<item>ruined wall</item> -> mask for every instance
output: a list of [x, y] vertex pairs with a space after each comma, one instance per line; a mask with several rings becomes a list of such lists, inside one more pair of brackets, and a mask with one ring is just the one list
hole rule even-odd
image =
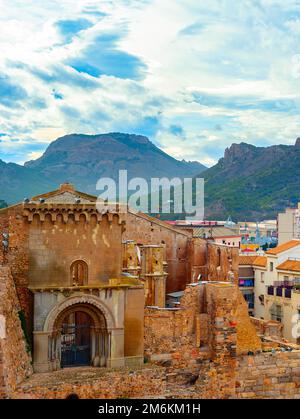
[[12, 394], [12, 398], [49, 399], [64, 399], [71, 394], [77, 394], [79, 398], [88, 399], [94, 399], [133, 398], [149, 398], [160, 397], [164, 394], [166, 385], [164, 370], [153, 366], [133, 371], [129, 369], [120, 369], [116, 371], [104, 369], [92, 369], [88, 368], [72, 369], [59, 371], [49, 374], [35, 374], [31, 379], [27, 380]]
[[258, 336], [255, 326], [251, 320], [249, 316], [248, 310], [248, 306], [240, 290], [238, 290], [237, 301], [236, 315], [237, 321], [237, 354], [247, 354], [249, 351], [254, 353], [261, 350], [262, 348], [261, 340]]
[[290, 352], [261, 353], [254, 356], [247, 356], [239, 357], [237, 361], [236, 378], [236, 397], [241, 398], [295, 398], [300, 399], [300, 351], [294, 351]]
[[207, 260], [207, 280], [212, 281], [228, 281], [230, 273], [233, 272], [233, 277], [236, 284], [238, 280], [239, 258], [239, 249], [231, 247], [219, 245], [210, 242], [208, 243]]
[[28, 247], [29, 229], [22, 216], [22, 208], [19, 206], [14, 206], [0, 211], [0, 234], [4, 232], [9, 234], [9, 247], [8, 252], [4, 252], [2, 245], [0, 248], [0, 263], [9, 266], [13, 277], [19, 301], [22, 309], [25, 315], [29, 334], [32, 329], [32, 319], [33, 297], [31, 293], [28, 289], [28, 283], [29, 254]]
[[273, 320], [267, 320], [261, 319], [254, 317], [250, 317], [250, 319], [256, 330], [257, 334], [258, 334], [265, 337], [270, 337], [277, 340], [281, 341], [283, 337], [283, 324], [277, 321]]
[[190, 282], [197, 282], [201, 275], [201, 280], [207, 280], [208, 274], [207, 258], [208, 252], [208, 245], [207, 241], [199, 238], [193, 238], [189, 243], [189, 251], [190, 255], [189, 262], [189, 272]]
[[167, 293], [186, 289], [185, 288], [186, 284], [190, 282], [189, 269], [189, 238], [191, 238], [191, 234], [189, 233], [179, 231], [168, 225], [145, 215], [141, 214], [135, 214], [128, 212], [126, 215], [126, 223], [125, 230], [123, 234], [123, 241], [128, 240], [135, 240], [137, 243], [146, 245], [151, 244], [166, 244], [166, 259], [168, 266], [168, 276], [166, 284], [166, 289]]
[[190, 282], [196, 282], [200, 276], [202, 280], [211, 281], [228, 281], [232, 278], [236, 284], [238, 280], [239, 258], [239, 252], [237, 248], [235, 248], [217, 244], [213, 242], [199, 238], [193, 238], [189, 243], [189, 251], [190, 255], [189, 262], [189, 274]]
[[21, 322], [19, 317], [20, 305], [17, 296], [12, 276], [9, 268], [1, 266], [0, 269], [0, 310], [1, 320], [5, 319], [5, 326], [3, 330], [1, 326], [0, 347], [0, 398], [6, 398], [16, 387], [19, 383], [27, 377], [32, 374], [31, 359], [25, 339], [24, 333], [21, 326]]
[[185, 350], [192, 351], [196, 346], [196, 315], [199, 311], [200, 297], [199, 298], [200, 286], [195, 287], [190, 285], [186, 288], [185, 293], [181, 300], [181, 309], [165, 309], [145, 308], [144, 330], [145, 340], [145, 355], [152, 359], [157, 359], [153, 355], [173, 353], [177, 353], [173, 358], [177, 357], [179, 351], [183, 352]]

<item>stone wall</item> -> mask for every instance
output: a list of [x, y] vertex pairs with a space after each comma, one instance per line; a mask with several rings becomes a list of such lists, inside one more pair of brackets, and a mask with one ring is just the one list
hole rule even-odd
[[263, 353], [252, 356], [245, 356], [239, 357], [237, 361], [236, 378], [236, 397], [239, 398], [291, 398], [300, 398], [300, 351], [284, 352], [280, 352], [276, 351], [275, 353]]
[[219, 245], [213, 242], [199, 238], [193, 238], [189, 244], [189, 274], [190, 282], [198, 282], [200, 275], [202, 280], [211, 281], [227, 281], [231, 280], [237, 284], [238, 279], [239, 257], [239, 252], [238, 248], [229, 247], [224, 245]]
[[237, 248], [219, 245], [210, 242], [208, 243], [207, 266], [207, 280], [212, 281], [228, 281], [231, 276], [235, 283], [238, 283], [239, 256], [239, 249]]
[[[169, 309], [145, 308], [144, 333], [144, 341], [145, 355], [150, 358], [156, 359], [155, 355], [163, 356], [163, 354], [168, 354], [172, 353], [174, 359], [184, 353], [184, 348], [190, 351], [196, 348], [196, 315], [199, 311], [200, 297], [199, 298], [200, 287], [189, 285], [186, 289], [184, 295], [181, 300], [180, 309]], [[177, 355], [179, 350], [181, 354]]]
[[166, 386], [164, 369], [153, 366], [147, 366], [138, 370], [122, 369], [117, 370], [82, 368], [72, 368], [55, 372], [48, 374], [36, 374], [31, 378], [23, 382], [11, 396], [13, 398], [48, 399], [65, 399], [71, 394], [76, 394], [79, 398], [88, 399], [94, 399], [133, 398], [153, 398], [162, 397], [165, 393]]
[[29, 230], [22, 216], [22, 208], [19, 206], [13, 206], [0, 211], [0, 234], [4, 232], [9, 234], [9, 247], [8, 252], [4, 252], [3, 246], [0, 246], [0, 264], [9, 266], [13, 277], [17, 293], [21, 307], [26, 317], [27, 326], [30, 334], [32, 327], [32, 313], [33, 299], [28, 287], [29, 283], [28, 281], [29, 253], [28, 244]]
[[20, 306], [17, 296], [12, 276], [8, 267], [0, 267], [0, 312], [1, 318], [5, 323], [3, 330], [3, 334], [0, 338], [0, 398], [5, 398], [15, 389], [17, 385], [27, 377], [32, 374], [31, 359], [30, 355], [28, 351], [27, 345], [19, 316]]
[[281, 340], [283, 336], [282, 332], [283, 328], [283, 324], [277, 321], [273, 320], [266, 320], [253, 317], [250, 317], [252, 323], [255, 327], [258, 334], [265, 337], [271, 337], [276, 339]]

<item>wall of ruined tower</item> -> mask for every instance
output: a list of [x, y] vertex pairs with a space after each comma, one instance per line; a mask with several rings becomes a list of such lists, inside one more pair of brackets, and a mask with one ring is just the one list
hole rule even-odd
[[144, 322], [144, 347], [146, 357], [153, 359], [159, 359], [155, 355], [174, 353], [173, 358], [176, 359], [176, 353], [184, 348], [189, 351], [194, 351], [199, 352], [196, 348], [196, 316], [199, 312], [200, 296], [200, 286], [187, 286], [185, 293], [181, 300], [181, 309], [168, 309], [146, 308]]
[[17, 296], [13, 279], [9, 268], [1, 266], [0, 269], [0, 314], [5, 320], [5, 327], [2, 331], [3, 335], [0, 339], [0, 398], [7, 398], [19, 383], [32, 374], [31, 359], [19, 316], [20, 306]]
[[212, 243], [208, 243], [207, 260], [207, 280], [212, 281], [228, 281], [230, 272], [233, 272], [234, 276], [234, 280], [237, 284], [238, 279], [239, 259], [239, 249], [231, 247], [219, 245]]
[[166, 286], [167, 293], [186, 289], [185, 288], [186, 284], [190, 282], [189, 269], [189, 238], [191, 238], [191, 234], [175, 230], [172, 226], [165, 225], [157, 220], [157, 222], [149, 217], [128, 212], [126, 215], [126, 223], [125, 230], [123, 234], [123, 241], [128, 240], [134, 240], [138, 243], [146, 245], [153, 244], [157, 245], [163, 243], [166, 245], [166, 260], [168, 264], [168, 276]]
[[227, 247], [229, 246], [218, 245], [212, 242], [199, 238], [193, 238], [189, 243], [189, 251], [190, 255], [189, 262], [189, 274], [190, 282], [196, 282], [201, 275], [201, 280], [214, 281], [228, 281], [232, 278], [237, 284], [238, 279], [239, 259], [239, 252], [237, 248]]

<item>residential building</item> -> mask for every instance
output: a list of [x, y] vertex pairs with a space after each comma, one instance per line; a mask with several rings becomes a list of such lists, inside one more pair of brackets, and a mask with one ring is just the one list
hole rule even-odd
[[245, 299], [248, 304], [249, 315], [258, 317], [262, 319], [264, 318], [264, 292], [265, 294], [264, 278], [266, 266], [266, 257], [255, 254], [249, 255], [243, 255], [241, 254], [239, 258], [239, 287]]
[[[273, 320], [281, 322], [283, 326], [282, 334], [285, 339], [293, 343], [300, 343], [300, 323], [299, 319], [300, 309], [300, 295], [299, 291], [300, 277], [300, 240], [292, 240], [267, 251], [264, 256], [258, 257], [252, 264], [255, 270], [254, 289], [255, 298], [254, 309], [254, 315], [258, 318], [268, 320]], [[299, 334], [296, 328], [299, 327]]]
[[283, 243], [287, 242], [293, 239], [300, 239], [300, 202], [297, 208], [289, 208], [283, 213], [278, 213], [278, 243], [279, 245]]

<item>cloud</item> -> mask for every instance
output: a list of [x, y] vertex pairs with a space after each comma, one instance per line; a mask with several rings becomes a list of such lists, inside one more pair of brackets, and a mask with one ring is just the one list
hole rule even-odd
[[13, 82], [7, 75], [0, 74], [0, 103], [8, 107], [18, 106], [18, 102], [19, 102], [27, 98], [27, 94], [25, 90], [19, 85], [14, 83]]
[[169, 0], [77, 0], [11, 1], [2, 0], [0, 22], [1, 26], [0, 43], [2, 58], [0, 66], [0, 157], [5, 160], [24, 161], [42, 152], [50, 141], [61, 135], [73, 132], [92, 134], [99, 132], [116, 131], [132, 132], [149, 136], [153, 142], [179, 159], [198, 160], [206, 164], [213, 164], [222, 156], [225, 148], [233, 142], [245, 141], [257, 145], [267, 145], [279, 143], [292, 144], [300, 134], [299, 110], [300, 96], [300, 7], [297, 1], [261, 0], [252, 1], [212, 0], [208, 2]]

